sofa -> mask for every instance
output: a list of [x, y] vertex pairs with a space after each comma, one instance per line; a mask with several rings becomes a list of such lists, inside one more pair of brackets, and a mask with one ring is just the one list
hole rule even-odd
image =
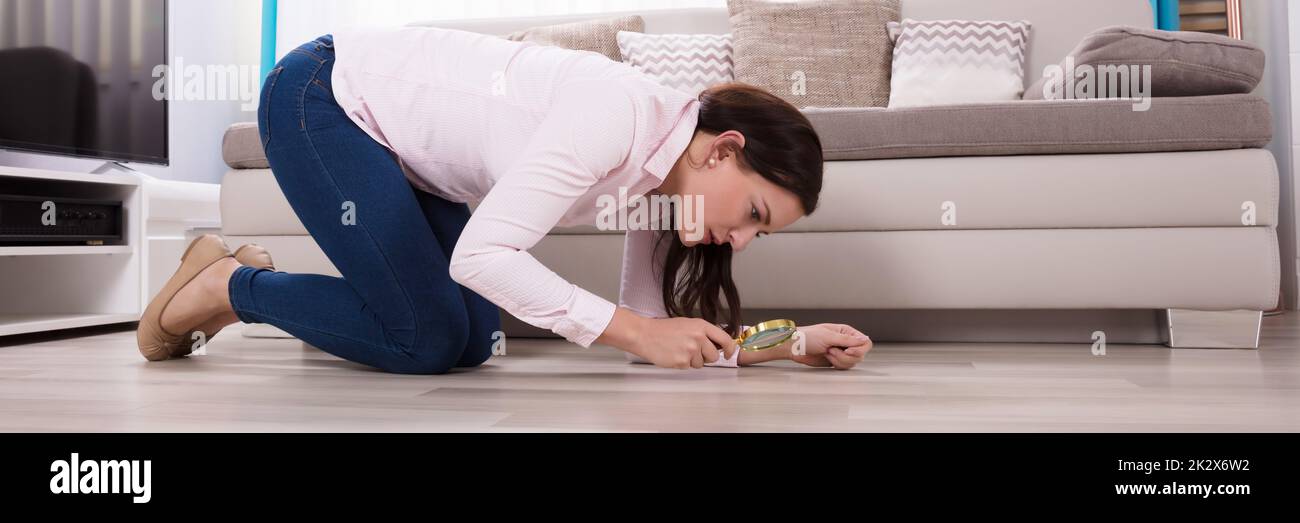
[[[962, 148], [950, 143], [949, 115], [932, 108], [876, 109], [845, 121], [843, 111], [808, 111], [827, 148], [824, 190], [818, 211], [736, 255], [733, 273], [741, 293], [745, 324], [783, 316], [803, 323], [849, 322], [879, 341], [1107, 343], [1167, 344], [1172, 347], [1257, 348], [1261, 314], [1278, 304], [1281, 267], [1277, 231], [1280, 188], [1276, 162], [1264, 147], [1271, 139], [1267, 104], [1248, 94], [1227, 98], [1222, 114], [1158, 103], [1140, 120], [1109, 108], [1120, 120], [1092, 121], [1107, 115], [1104, 101], [1073, 110], [1093, 127], [1112, 123], [1118, 141], [1140, 144], [1123, 152], [1096, 147], [1042, 120], [1063, 112], [1025, 110], [1025, 105], [984, 108], [966, 124], [966, 134], [985, 137], [999, 126], [1019, 130], [1025, 140], [1051, 134], [1058, 148], [1008, 147], [992, 139]], [[260, 152], [255, 124], [240, 124], [228, 131], [224, 151], [231, 168], [222, 185], [223, 230], [233, 246], [254, 241], [270, 248], [279, 270], [338, 275], [285, 202]], [[1033, 23], [1024, 81], [1031, 83], [1093, 29], [1117, 24], [1151, 27], [1152, 13], [1146, 0], [1103, 0], [1079, 2], [903, 0], [903, 18], [1029, 20]], [[570, 282], [618, 303], [623, 233], [584, 226], [556, 229], [530, 252]], [[727, 33], [729, 28], [726, 8], [641, 11], [647, 33]], [[599, 15], [437, 22], [438, 26], [495, 34], [542, 25], [617, 15]], [[513, 337], [557, 337], [503, 314], [504, 333]], [[1255, 213], [1253, 222], [1241, 219], [1247, 201]]]

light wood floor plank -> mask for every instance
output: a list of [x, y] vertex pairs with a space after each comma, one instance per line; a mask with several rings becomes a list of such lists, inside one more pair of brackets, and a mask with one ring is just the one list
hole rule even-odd
[[560, 340], [512, 339], [508, 355], [495, 357], [484, 367], [439, 376], [394, 376], [341, 360], [292, 340], [244, 339], [233, 329], [215, 339], [204, 356], [147, 364], [135, 350], [133, 333], [126, 330], [0, 338], [0, 431], [325, 432], [377, 431], [518, 432], [585, 431], [653, 432], [662, 431], [1064, 432], [1237, 431], [1300, 431], [1300, 319], [1292, 314], [1265, 318], [1260, 350], [1174, 349], [1159, 346], [1109, 345], [1106, 356], [1093, 356], [1088, 344], [881, 343], [859, 368], [849, 371], [805, 368], [785, 361], [751, 368], [675, 371], [627, 363], [620, 353], [608, 347], [581, 348]]

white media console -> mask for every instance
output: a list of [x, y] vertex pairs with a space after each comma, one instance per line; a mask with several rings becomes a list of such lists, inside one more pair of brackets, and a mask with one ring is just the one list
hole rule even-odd
[[125, 241], [120, 245], [54, 246], [0, 246], [0, 336], [137, 321], [148, 301], [174, 271], [187, 243], [188, 230], [220, 226], [219, 185], [161, 180], [136, 172], [79, 173], [0, 166], [0, 194], [19, 190], [57, 197], [123, 201]]

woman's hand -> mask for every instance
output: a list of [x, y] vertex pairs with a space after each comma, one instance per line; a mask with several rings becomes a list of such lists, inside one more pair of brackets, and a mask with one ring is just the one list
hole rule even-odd
[[832, 367], [842, 370], [850, 369], [862, 361], [866, 354], [873, 346], [869, 337], [850, 326], [841, 324], [819, 324], [796, 329], [802, 333], [804, 339], [803, 354], [797, 354], [797, 347], [791, 341], [789, 358], [793, 361], [813, 367]]
[[719, 327], [701, 319], [681, 317], [673, 318], [645, 318], [620, 307], [607, 331], [596, 341], [610, 344], [650, 362], [657, 366], [677, 369], [702, 368], [705, 363], [715, 363], [719, 358], [721, 349], [726, 359], [731, 359], [738, 349], [733, 339]]

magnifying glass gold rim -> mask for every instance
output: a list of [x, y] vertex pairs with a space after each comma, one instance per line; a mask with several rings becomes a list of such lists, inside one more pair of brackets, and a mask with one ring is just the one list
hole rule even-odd
[[[741, 351], [748, 352], [754, 352], [769, 349], [780, 345], [789, 339], [793, 335], [796, 330], [796, 325], [794, 321], [783, 319], [763, 321], [744, 330], [739, 337], [734, 340]], [[770, 343], [764, 345], [752, 347], [745, 347], [742, 341], [760, 332], [771, 330], [780, 328], [788, 328], [789, 332]]]

